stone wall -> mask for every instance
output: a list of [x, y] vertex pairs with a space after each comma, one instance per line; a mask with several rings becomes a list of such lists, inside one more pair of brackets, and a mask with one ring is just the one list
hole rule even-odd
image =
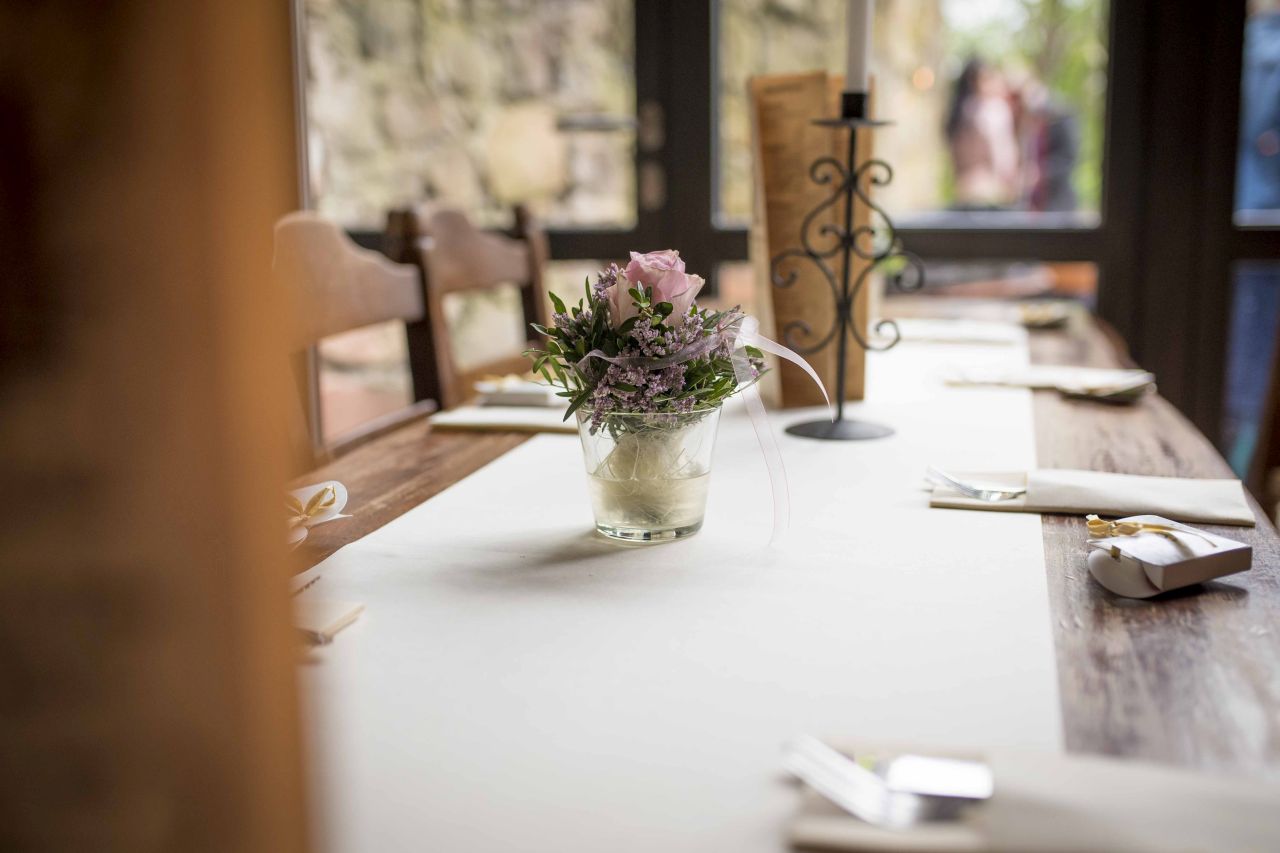
[[622, 0], [304, 0], [307, 68], [308, 152], [313, 203], [323, 213], [349, 226], [379, 227], [388, 208], [432, 198], [463, 207], [483, 223], [506, 221], [506, 207], [516, 201], [530, 202], [552, 225], [627, 226], [634, 218], [633, 131], [629, 126], [605, 131], [561, 129], [562, 123], [586, 116], [629, 117], [634, 115], [632, 3]]

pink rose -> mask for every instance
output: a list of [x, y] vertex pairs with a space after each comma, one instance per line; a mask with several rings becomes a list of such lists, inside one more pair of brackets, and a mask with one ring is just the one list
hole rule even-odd
[[[678, 271], [673, 269], [664, 274], [653, 287], [652, 303], [670, 302], [673, 307], [672, 317], [680, 318], [688, 313], [698, 293], [706, 282], [699, 276], [685, 274], [682, 270]], [[683, 269], [683, 262], [679, 264]]]
[[619, 274], [615, 283], [607, 288], [610, 320], [615, 328], [631, 317], [637, 316], [639, 312], [629, 291], [633, 286], [627, 279]]
[[683, 273], [686, 267], [677, 250], [664, 250], [642, 254], [635, 252], [630, 253], [631, 260], [625, 271], [625, 277], [635, 285], [655, 286], [663, 276], [672, 271]]

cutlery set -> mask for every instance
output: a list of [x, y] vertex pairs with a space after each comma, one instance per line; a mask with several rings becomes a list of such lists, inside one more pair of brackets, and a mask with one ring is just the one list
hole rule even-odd
[[784, 751], [784, 768], [838, 807], [864, 822], [887, 829], [906, 829], [925, 822], [956, 820], [966, 808], [989, 799], [995, 790], [991, 769], [983, 762], [916, 755], [901, 755], [884, 762], [868, 761], [869, 766], [836, 750], [814, 737], [805, 735], [791, 742]]
[[985, 484], [964, 481], [930, 465], [926, 470], [926, 479], [931, 483], [953, 489], [973, 499], [992, 503], [1004, 501], [1020, 497], [1026, 494], [1026, 487], [1012, 487], [1003, 485]]

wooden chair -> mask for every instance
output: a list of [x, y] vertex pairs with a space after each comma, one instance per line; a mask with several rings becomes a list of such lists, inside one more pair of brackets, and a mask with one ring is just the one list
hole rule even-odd
[[390, 258], [419, 268], [427, 301], [424, 319], [408, 324], [409, 353], [416, 397], [438, 399], [442, 408], [454, 407], [471, 397], [474, 381], [485, 375], [527, 372], [530, 361], [519, 354], [463, 370], [455, 362], [443, 305], [447, 294], [488, 289], [511, 283], [520, 289], [524, 329], [531, 323], [548, 323], [548, 310], [543, 271], [548, 255], [546, 237], [523, 206], [514, 208], [514, 227], [505, 233], [477, 230], [460, 211], [444, 209], [428, 214], [406, 209], [389, 212], [384, 248]]
[[358, 247], [339, 227], [311, 212], [295, 212], [284, 217], [275, 226], [275, 252], [273, 271], [277, 283], [294, 291], [298, 310], [288, 347], [295, 355], [295, 372], [305, 412], [306, 441], [311, 459], [299, 458], [315, 464], [437, 409], [436, 400], [419, 398], [409, 407], [375, 419], [330, 444], [324, 440], [319, 402], [316, 345], [326, 337], [389, 320], [420, 322], [424, 316], [423, 297], [417, 272], [412, 266], [393, 263], [379, 253]]

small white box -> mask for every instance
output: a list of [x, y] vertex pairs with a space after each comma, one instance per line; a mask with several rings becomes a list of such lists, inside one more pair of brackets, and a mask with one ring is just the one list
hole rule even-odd
[[1143, 598], [1251, 569], [1252, 546], [1153, 515], [1125, 517], [1119, 521], [1161, 525], [1174, 529], [1171, 533], [1146, 531], [1135, 534], [1090, 540], [1089, 569], [1099, 584], [1120, 595]]

